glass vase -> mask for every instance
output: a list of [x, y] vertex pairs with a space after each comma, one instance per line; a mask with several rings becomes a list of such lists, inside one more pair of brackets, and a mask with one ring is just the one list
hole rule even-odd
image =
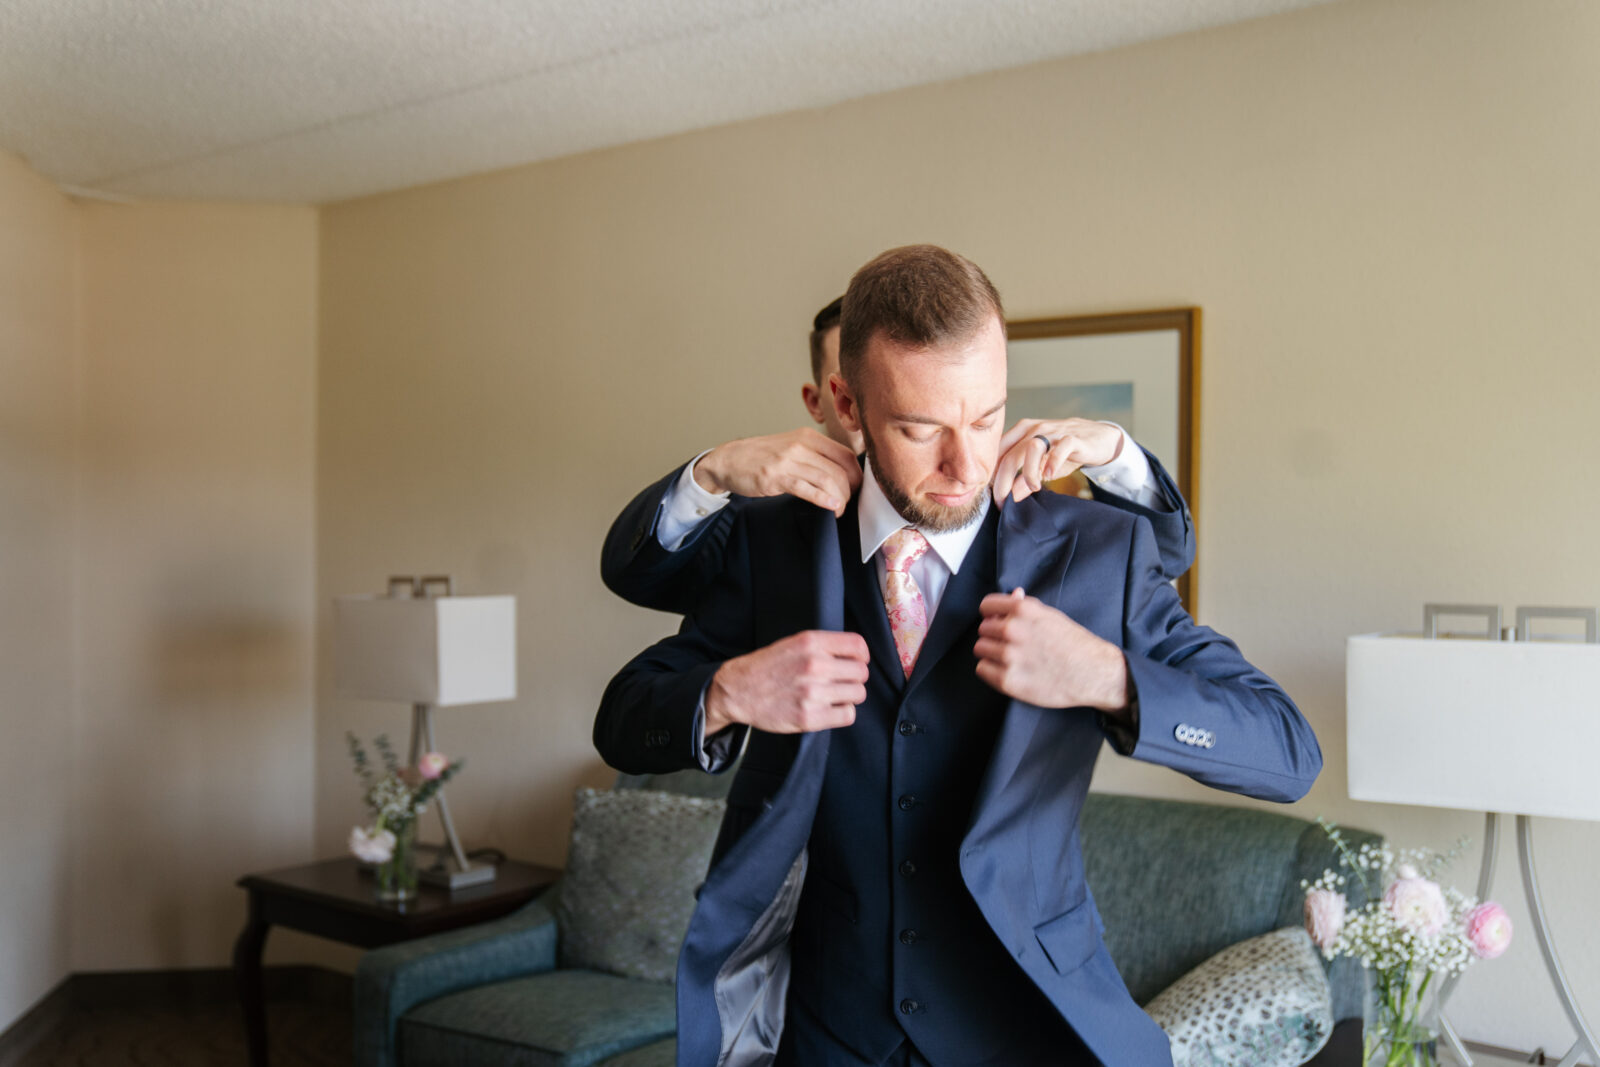
[[1368, 1067], [1439, 1067], [1439, 992], [1445, 980], [1442, 974], [1397, 966], [1387, 971], [1367, 968], [1364, 1016], [1364, 1064]]
[[390, 860], [375, 866], [376, 896], [380, 901], [402, 903], [417, 896], [418, 877], [417, 860], [415, 849], [415, 819], [409, 819], [389, 827], [395, 838]]

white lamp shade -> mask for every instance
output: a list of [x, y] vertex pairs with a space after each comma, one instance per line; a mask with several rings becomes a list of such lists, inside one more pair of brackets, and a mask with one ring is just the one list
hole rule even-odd
[[515, 596], [438, 597], [409, 599], [374, 596], [349, 596], [335, 598], [335, 685], [340, 696], [447, 706], [509, 700], [516, 697]]
[[1347, 639], [1347, 752], [1350, 797], [1359, 800], [1600, 821], [1600, 786], [1593, 775], [1600, 746], [1600, 645], [1544, 642], [1425, 638], [1407, 634], [1368, 634]]

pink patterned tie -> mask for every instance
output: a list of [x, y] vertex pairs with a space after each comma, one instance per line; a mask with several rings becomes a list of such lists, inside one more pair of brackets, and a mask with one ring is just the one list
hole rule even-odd
[[928, 628], [926, 607], [922, 594], [910, 572], [911, 566], [929, 550], [929, 543], [915, 528], [908, 526], [894, 532], [882, 545], [886, 568], [883, 591], [888, 621], [904, 673], [909, 679]]

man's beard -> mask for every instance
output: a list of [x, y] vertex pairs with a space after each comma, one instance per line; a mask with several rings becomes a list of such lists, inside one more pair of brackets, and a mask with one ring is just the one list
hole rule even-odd
[[877, 461], [877, 452], [874, 441], [863, 420], [861, 428], [866, 455], [876, 479], [886, 498], [900, 515], [910, 523], [929, 532], [946, 532], [963, 528], [975, 521], [985, 506], [989, 493], [987, 486], [974, 493], [971, 500], [957, 507], [945, 506], [932, 501], [922, 502], [915, 501], [906, 489], [891, 479]]

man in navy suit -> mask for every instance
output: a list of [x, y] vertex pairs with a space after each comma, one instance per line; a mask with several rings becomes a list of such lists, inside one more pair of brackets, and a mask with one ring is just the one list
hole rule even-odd
[[1040, 493], [996, 507], [988, 491], [999, 457], [1006, 388], [1004, 320], [998, 296], [977, 266], [937, 247], [915, 246], [882, 254], [853, 277], [844, 302], [837, 414], [867, 442], [862, 488], [840, 516], [787, 496], [748, 502], [728, 530], [723, 568], [680, 633], [636, 656], [609, 685], [595, 723], [596, 746], [611, 765], [635, 773], [727, 768], [744, 749], [712, 863], [680, 955], [677, 989], [680, 1067], [1100, 1064], [1143, 1067], [1171, 1062], [1164, 1034], [1132, 1001], [1104, 948], [1077, 841], [1077, 820], [1102, 740], [1131, 757], [1165, 764], [1218, 788], [1285, 803], [1303, 796], [1322, 766], [1317, 740], [1291, 701], [1227, 639], [1190, 621], [1162, 573], [1149, 522], [1129, 512], [1072, 497]]
[[[811, 377], [801, 388], [802, 402], [822, 433], [809, 429], [727, 442], [699, 456], [639, 493], [617, 517], [605, 540], [601, 561], [602, 579], [614, 593], [638, 605], [685, 615], [701, 591], [722, 568], [724, 546], [738, 510], [748, 498], [789, 494], [839, 513], [861, 481], [861, 434], [842, 427], [832, 403], [831, 382], [839, 370], [841, 296], [816, 313], [809, 339]], [[1004, 436], [993, 486], [994, 495], [1004, 500], [1014, 487], [1019, 499], [1049, 481], [1082, 468], [1095, 498], [1145, 517], [1153, 527], [1165, 574], [1174, 580], [1190, 569], [1195, 553], [1193, 521], [1181, 492], [1156, 458], [1142, 449], [1115, 424], [1076, 418], [1059, 420], [1022, 420]]]

